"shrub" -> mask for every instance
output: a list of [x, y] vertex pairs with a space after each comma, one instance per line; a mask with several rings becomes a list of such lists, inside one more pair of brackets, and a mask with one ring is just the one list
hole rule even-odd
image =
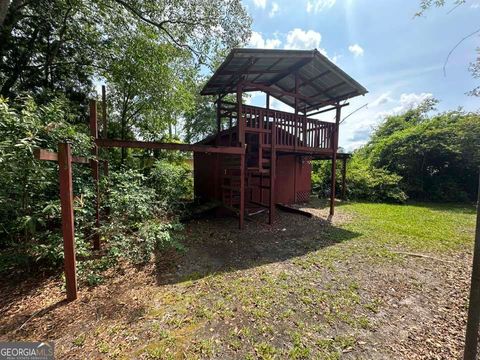
[[182, 200], [192, 198], [193, 190], [193, 179], [191, 175], [191, 170], [187, 164], [183, 161], [173, 162], [169, 162], [165, 160], [159, 160], [154, 163], [148, 178], [148, 183], [156, 192], [161, 206], [166, 209], [173, 209], [178, 208]]
[[175, 218], [170, 218], [163, 205], [164, 201], [155, 190], [149, 187], [147, 178], [138, 171], [129, 169], [121, 172], [111, 172], [108, 197], [104, 201], [104, 205], [110, 214], [110, 221], [102, 226], [101, 232], [108, 242], [109, 256], [114, 259], [124, 258], [135, 264], [140, 264], [149, 261], [155, 250], [162, 250], [173, 247], [181, 248], [180, 242], [181, 238], [179, 234], [183, 227]]
[[[29, 96], [12, 103], [0, 97], [0, 247], [2, 254], [0, 271], [5, 271], [14, 267], [29, 267], [34, 264], [43, 264], [54, 267], [63, 259], [62, 244], [59, 231], [60, 217], [58, 194], [58, 172], [56, 163], [35, 160], [33, 156], [33, 148], [40, 147], [57, 151], [58, 141], [70, 141], [73, 145], [73, 150], [76, 155], [88, 154], [91, 144], [89, 136], [85, 135], [85, 129], [73, 123], [77, 120], [70, 111], [69, 105], [64, 99], [56, 98], [46, 105], [39, 105]], [[89, 186], [87, 181], [80, 188], [76, 186], [77, 195], [82, 196], [82, 190]], [[76, 177], [82, 182], [82, 169], [75, 169]], [[81, 226], [77, 235], [79, 243], [83, 242]]]

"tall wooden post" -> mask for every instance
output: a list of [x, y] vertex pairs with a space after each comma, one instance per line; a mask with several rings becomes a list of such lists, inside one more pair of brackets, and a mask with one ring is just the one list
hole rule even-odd
[[75, 251], [74, 232], [73, 196], [72, 181], [72, 168], [71, 164], [72, 160], [70, 144], [66, 143], [59, 143], [58, 148], [59, 176], [61, 208], [62, 229], [64, 248], [64, 267], [66, 283], [67, 299], [70, 301], [77, 299], [76, 259]]
[[468, 314], [466, 332], [464, 355], [464, 360], [473, 360], [477, 359], [478, 336], [480, 319], [480, 174], [479, 177], [478, 195], [477, 206], [477, 214], [475, 239], [472, 270]]
[[220, 143], [221, 122], [221, 99], [220, 94], [217, 99], [216, 106], [216, 115], [217, 129], [217, 133], [215, 141], [218, 146]]
[[[245, 148], [245, 124], [242, 113], [242, 97], [243, 87], [240, 82], [237, 86], [237, 135], [238, 145]], [[240, 154], [240, 189], [239, 220], [239, 228], [243, 230], [244, 224], [245, 202], [245, 154]]]
[[237, 86], [237, 135], [238, 143], [240, 146], [244, 146], [245, 142], [245, 125], [243, 117], [242, 102], [242, 96], [243, 88], [241, 83], [240, 82]]
[[[99, 212], [99, 175], [98, 152], [98, 148], [94, 142], [91, 152], [94, 158], [90, 162], [91, 167], [92, 171], [92, 176], [94, 184], [95, 198], [94, 202], [95, 212], [95, 225], [96, 229], [93, 235], [93, 246], [94, 250], [100, 250], [100, 239], [98, 229], [100, 225]], [[92, 99], [89, 104], [90, 110], [90, 135], [93, 137], [94, 141], [98, 139], [97, 106], [96, 101]]]
[[343, 158], [342, 175], [342, 185], [341, 196], [342, 200], [345, 200], [346, 196], [346, 173], [347, 161], [347, 157], [345, 157]]
[[336, 121], [333, 127], [332, 136], [332, 149], [331, 180], [330, 206], [330, 216], [334, 215], [335, 198], [336, 192], [335, 193], [336, 181], [336, 161], [337, 157], [338, 139], [339, 124], [340, 120], [341, 112], [341, 107], [337, 105], [336, 110]]
[[102, 134], [104, 139], [108, 139], [108, 132], [107, 113], [106, 94], [106, 89], [105, 85], [102, 85]]
[[245, 202], [245, 154], [241, 154], [240, 157], [240, 194], [239, 215], [239, 228], [243, 230], [244, 224]]
[[[295, 72], [295, 106], [294, 104], [295, 110], [295, 118], [294, 124], [295, 122], [294, 129], [294, 145], [295, 151], [297, 148], [297, 144], [299, 140], [298, 121], [298, 111], [299, 113], [298, 105], [299, 85], [299, 77], [298, 72]], [[296, 194], [295, 196], [295, 202], [296, 200]]]
[[276, 143], [277, 137], [276, 122], [276, 112], [274, 112], [272, 121], [271, 130], [271, 149], [270, 172], [270, 193], [269, 224], [273, 224], [275, 215], [275, 189], [276, 167]]

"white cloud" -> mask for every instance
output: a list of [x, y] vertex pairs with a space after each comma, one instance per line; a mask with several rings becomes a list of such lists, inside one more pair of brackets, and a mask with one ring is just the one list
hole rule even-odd
[[355, 57], [363, 56], [364, 52], [364, 50], [361, 46], [357, 44], [353, 44], [348, 47], [348, 49], [354, 56]]
[[308, 0], [307, 3], [306, 9], [308, 13], [318, 13], [325, 9], [328, 9], [334, 6], [336, 0]]
[[267, 49], [272, 49], [277, 48], [281, 45], [281, 41], [280, 40], [275, 38], [269, 39], [264, 39], [261, 33], [253, 31], [252, 32], [248, 45], [249, 47]]
[[277, 2], [272, 2], [271, 11], [270, 9], [269, 16], [270, 18], [274, 17], [278, 12], [279, 10], [279, 6]]
[[295, 28], [287, 33], [285, 49], [308, 49], [319, 48], [320, 44], [322, 38], [320, 33], [312, 30], [305, 31], [299, 28]]
[[405, 94], [407, 93], [402, 93], [400, 97], [400, 105], [396, 107], [393, 109], [395, 113], [402, 113], [415, 107], [419, 105], [425, 100], [433, 98], [433, 94], [431, 93], [422, 93], [418, 94], [414, 93]]
[[267, 0], [253, 0], [253, 2], [256, 8], [257, 7], [264, 9], [266, 8], [266, 4]]
[[[347, 151], [351, 151], [367, 143], [374, 129], [389, 116], [401, 114], [417, 106], [425, 100], [434, 97], [431, 93], [424, 92], [422, 93], [403, 93], [399, 96], [392, 97], [391, 91], [385, 91], [371, 101], [367, 107], [356, 113], [347, 119], [344, 124], [344, 128], [340, 131], [341, 141], [341, 145], [347, 149]], [[354, 107], [359, 106], [364, 101], [359, 99], [353, 99]]]
[[375, 100], [369, 104], [372, 107], [377, 107], [386, 103], [389, 102], [393, 101], [393, 100], [390, 96], [390, 91], [389, 91], [382, 94]]

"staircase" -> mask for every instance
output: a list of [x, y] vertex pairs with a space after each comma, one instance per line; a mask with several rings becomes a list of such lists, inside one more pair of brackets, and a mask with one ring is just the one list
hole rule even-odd
[[[257, 114], [247, 114], [245, 131], [246, 135], [247, 151], [245, 157], [244, 185], [245, 197], [245, 209], [251, 209], [266, 208], [270, 211], [269, 222], [273, 221], [274, 204], [272, 200], [272, 191], [271, 187], [273, 182], [271, 177], [275, 170], [272, 166], [272, 153], [276, 157], [274, 146], [275, 142], [271, 138], [273, 122], [269, 121], [265, 121], [265, 113], [261, 112]], [[241, 181], [242, 179], [241, 160], [238, 156], [228, 155], [223, 156], [221, 175], [222, 201], [226, 207], [238, 213], [240, 212]]]

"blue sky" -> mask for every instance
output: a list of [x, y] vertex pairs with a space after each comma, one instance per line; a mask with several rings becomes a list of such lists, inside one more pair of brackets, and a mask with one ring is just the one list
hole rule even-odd
[[[343, 109], [344, 116], [368, 102], [368, 106], [345, 120], [340, 129], [340, 146], [350, 151], [358, 147], [367, 141], [372, 130], [386, 115], [401, 112], [417, 104], [426, 97], [432, 96], [440, 100], [439, 111], [463, 107], [467, 110], [479, 110], [479, 99], [464, 94], [478, 85], [468, 71], [468, 64], [475, 59], [475, 48], [480, 46], [480, 36], [474, 36], [462, 43], [450, 57], [444, 77], [443, 65], [449, 52], [462, 37], [478, 29], [480, 16], [480, 0], [470, 0], [449, 13], [455, 2], [447, 0], [446, 7], [429, 10], [424, 17], [413, 17], [419, 8], [419, 0], [300, 0], [296, 1], [270, 0], [244, 0], [245, 5], [253, 20], [250, 47], [266, 48], [319, 49], [344, 70], [369, 90], [369, 94], [350, 100], [350, 106]], [[264, 96], [254, 94], [249, 101], [257, 105], [264, 105]], [[280, 109], [289, 109], [283, 104], [276, 102], [272, 105]]]

